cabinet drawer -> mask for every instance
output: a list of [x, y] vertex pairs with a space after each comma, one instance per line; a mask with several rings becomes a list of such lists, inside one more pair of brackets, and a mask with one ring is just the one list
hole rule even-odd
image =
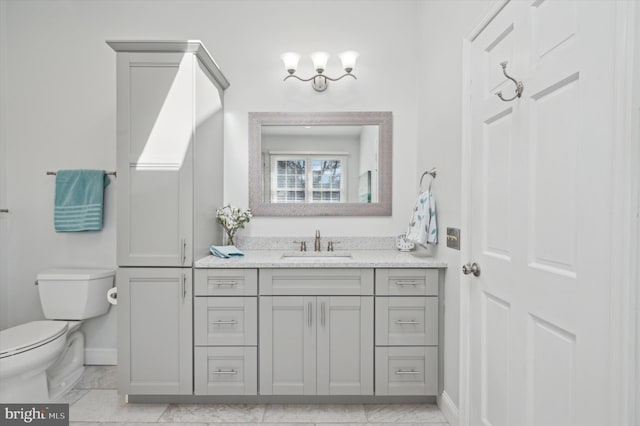
[[376, 345], [385, 346], [438, 345], [438, 297], [376, 297]]
[[437, 347], [377, 347], [375, 365], [376, 395], [437, 395]]
[[349, 269], [345, 268], [333, 269], [299, 269], [260, 269], [260, 294], [271, 295], [373, 295], [373, 269]]
[[194, 357], [194, 389], [196, 395], [257, 395], [257, 347], [196, 347]]
[[257, 298], [253, 297], [197, 297], [194, 301], [194, 340], [196, 346], [218, 345], [237, 346], [257, 344]]
[[376, 285], [376, 295], [392, 295], [390, 296], [417, 295], [434, 296], [438, 295], [438, 269], [376, 269], [375, 273]]
[[213, 295], [248, 296], [257, 295], [257, 270], [253, 269], [195, 269], [195, 286], [194, 295], [201, 296]]

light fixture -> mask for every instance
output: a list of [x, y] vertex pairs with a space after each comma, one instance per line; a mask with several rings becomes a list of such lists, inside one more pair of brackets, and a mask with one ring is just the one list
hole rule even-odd
[[295, 74], [300, 57], [300, 55], [294, 52], [288, 52], [281, 55], [285, 68], [289, 74], [283, 79], [286, 80], [292, 77], [304, 82], [311, 81], [313, 89], [319, 92], [325, 91], [328, 86], [328, 81], [336, 81], [348, 76], [358, 79], [352, 72], [359, 54], [354, 51], [345, 51], [339, 55], [345, 73], [337, 78], [328, 77], [324, 73], [326, 69], [328, 60], [330, 56], [327, 52], [313, 52], [311, 56], [316, 75], [306, 79], [301, 78]]

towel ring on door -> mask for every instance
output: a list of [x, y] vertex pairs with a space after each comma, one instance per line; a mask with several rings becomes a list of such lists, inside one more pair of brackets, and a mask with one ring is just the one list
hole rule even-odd
[[431, 179], [429, 183], [428, 191], [430, 192], [431, 190], [431, 185], [433, 181], [436, 177], [437, 172], [437, 168], [435, 167], [428, 171], [425, 171], [421, 176], [419, 186], [419, 191], [422, 192], [422, 188], [423, 180], [426, 175], [430, 175]]
[[509, 102], [521, 97], [524, 89], [524, 86], [522, 82], [516, 80], [507, 74], [506, 69], [508, 61], [500, 62], [500, 65], [502, 68], [504, 76], [510, 80], [516, 85], [515, 94], [513, 97], [507, 99], [503, 97], [501, 91], [495, 94], [504, 102]]

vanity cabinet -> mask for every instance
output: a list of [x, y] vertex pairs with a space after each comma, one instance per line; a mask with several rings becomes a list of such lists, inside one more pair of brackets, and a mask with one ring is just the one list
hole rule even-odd
[[191, 268], [119, 268], [117, 272], [118, 292], [118, 379], [120, 392], [128, 394], [192, 394], [192, 315]]
[[200, 41], [107, 41], [116, 52], [117, 138], [117, 235], [118, 339], [119, 391], [128, 395], [193, 394], [193, 331], [191, 282], [193, 258], [207, 255], [210, 244], [220, 242], [222, 230], [215, 221], [215, 209], [223, 206], [223, 91], [230, 85]]
[[118, 183], [117, 258], [119, 267], [191, 267], [194, 255], [205, 256], [211, 243], [221, 240], [221, 229], [215, 222], [215, 209], [223, 205], [223, 92], [229, 84], [199, 41], [169, 42], [108, 41], [109, 45], [117, 52], [117, 163]]
[[376, 291], [375, 303], [376, 315], [376, 369], [376, 395], [437, 395], [438, 389], [439, 311], [438, 306], [439, 275], [437, 269], [375, 269]]
[[260, 395], [373, 395], [373, 271], [369, 269], [262, 269], [260, 273]]
[[194, 394], [199, 395], [257, 395], [257, 357], [258, 329], [257, 288], [257, 269], [196, 269], [194, 289]]

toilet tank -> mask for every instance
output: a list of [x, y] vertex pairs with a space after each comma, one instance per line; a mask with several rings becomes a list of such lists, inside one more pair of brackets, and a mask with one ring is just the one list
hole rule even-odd
[[76, 269], [67, 268], [63, 269], [54, 269], [43, 271], [37, 275], [38, 286], [41, 304], [46, 319], [73, 320], [81, 320], [105, 314], [109, 308], [106, 293], [113, 286], [115, 271], [111, 269]]

